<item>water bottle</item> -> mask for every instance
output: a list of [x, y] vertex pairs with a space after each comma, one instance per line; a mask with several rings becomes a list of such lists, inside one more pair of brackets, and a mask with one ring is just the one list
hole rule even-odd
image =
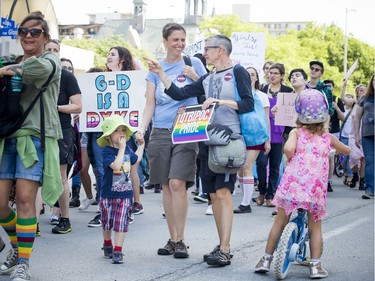
[[20, 76], [12, 76], [10, 80], [11, 80], [11, 85], [12, 93], [18, 93], [22, 91], [22, 77]]

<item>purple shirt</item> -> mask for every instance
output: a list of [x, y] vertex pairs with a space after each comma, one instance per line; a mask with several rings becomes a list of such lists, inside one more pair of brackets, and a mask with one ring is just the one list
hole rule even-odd
[[[283, 137], [283, 133], [285, 128], [284, 126], [275, 125], [275, 120], [272, 114], [270, 113], [269, 117], [270, 121], [271, 135], [271, 143], [283, 143], [284, 139]], [[276, 104], [277, 98], [275, 98], [269, 97], [270, 105], [270, 109], [272, 109]]]

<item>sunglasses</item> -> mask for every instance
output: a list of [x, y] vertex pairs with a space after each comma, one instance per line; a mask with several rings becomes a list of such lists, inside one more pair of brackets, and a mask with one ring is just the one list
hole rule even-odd
[[21, 37], [26, 37], [29, 32], [31, 34], [29, 35], [33, 38], [39, 38], [42, 33], [45, 32], [44, 30], [35, 28], [27, 29], [29, 28], [19, 28], [18, 31], [18, 35]]
[[310, 70], [313, 71], [317, 72], [322, 71], [322, 69], [314, 67], [310, 67]]

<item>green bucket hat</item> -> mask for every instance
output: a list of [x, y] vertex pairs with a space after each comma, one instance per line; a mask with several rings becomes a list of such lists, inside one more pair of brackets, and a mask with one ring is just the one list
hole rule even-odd
[[113, 133], [119, 126], [125, 126], [126, 128], [126, 141], [129, 140], [133, 133], [133, 132], [126, 124], [123, 117], [122, 117], [118, 115], [112, 115], [109, 117], [104, 119], [104, 120], [101, 127], [103, 132], [103, 135], [97, 139], [97, 142], [99, 146], [104, 147], [110, 145], [110, 141], [106, 138]]

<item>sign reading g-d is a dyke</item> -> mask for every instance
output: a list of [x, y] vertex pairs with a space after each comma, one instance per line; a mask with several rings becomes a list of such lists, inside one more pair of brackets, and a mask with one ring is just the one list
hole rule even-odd
[[104, 119], [114, 114], [122, 116], [130, 128], [134, 131], [139, 127], [146, 100], [145, 95], [146, 84], [145, 79], [146, 73], [143, 71], [122, 71], [118, 72], [108, 72], [86, 73], [82, 74], [77, 78], [82, 95], [82, 111], [80, 115], [80, 132], [96, 132], [101, 131], [101, 124]]

